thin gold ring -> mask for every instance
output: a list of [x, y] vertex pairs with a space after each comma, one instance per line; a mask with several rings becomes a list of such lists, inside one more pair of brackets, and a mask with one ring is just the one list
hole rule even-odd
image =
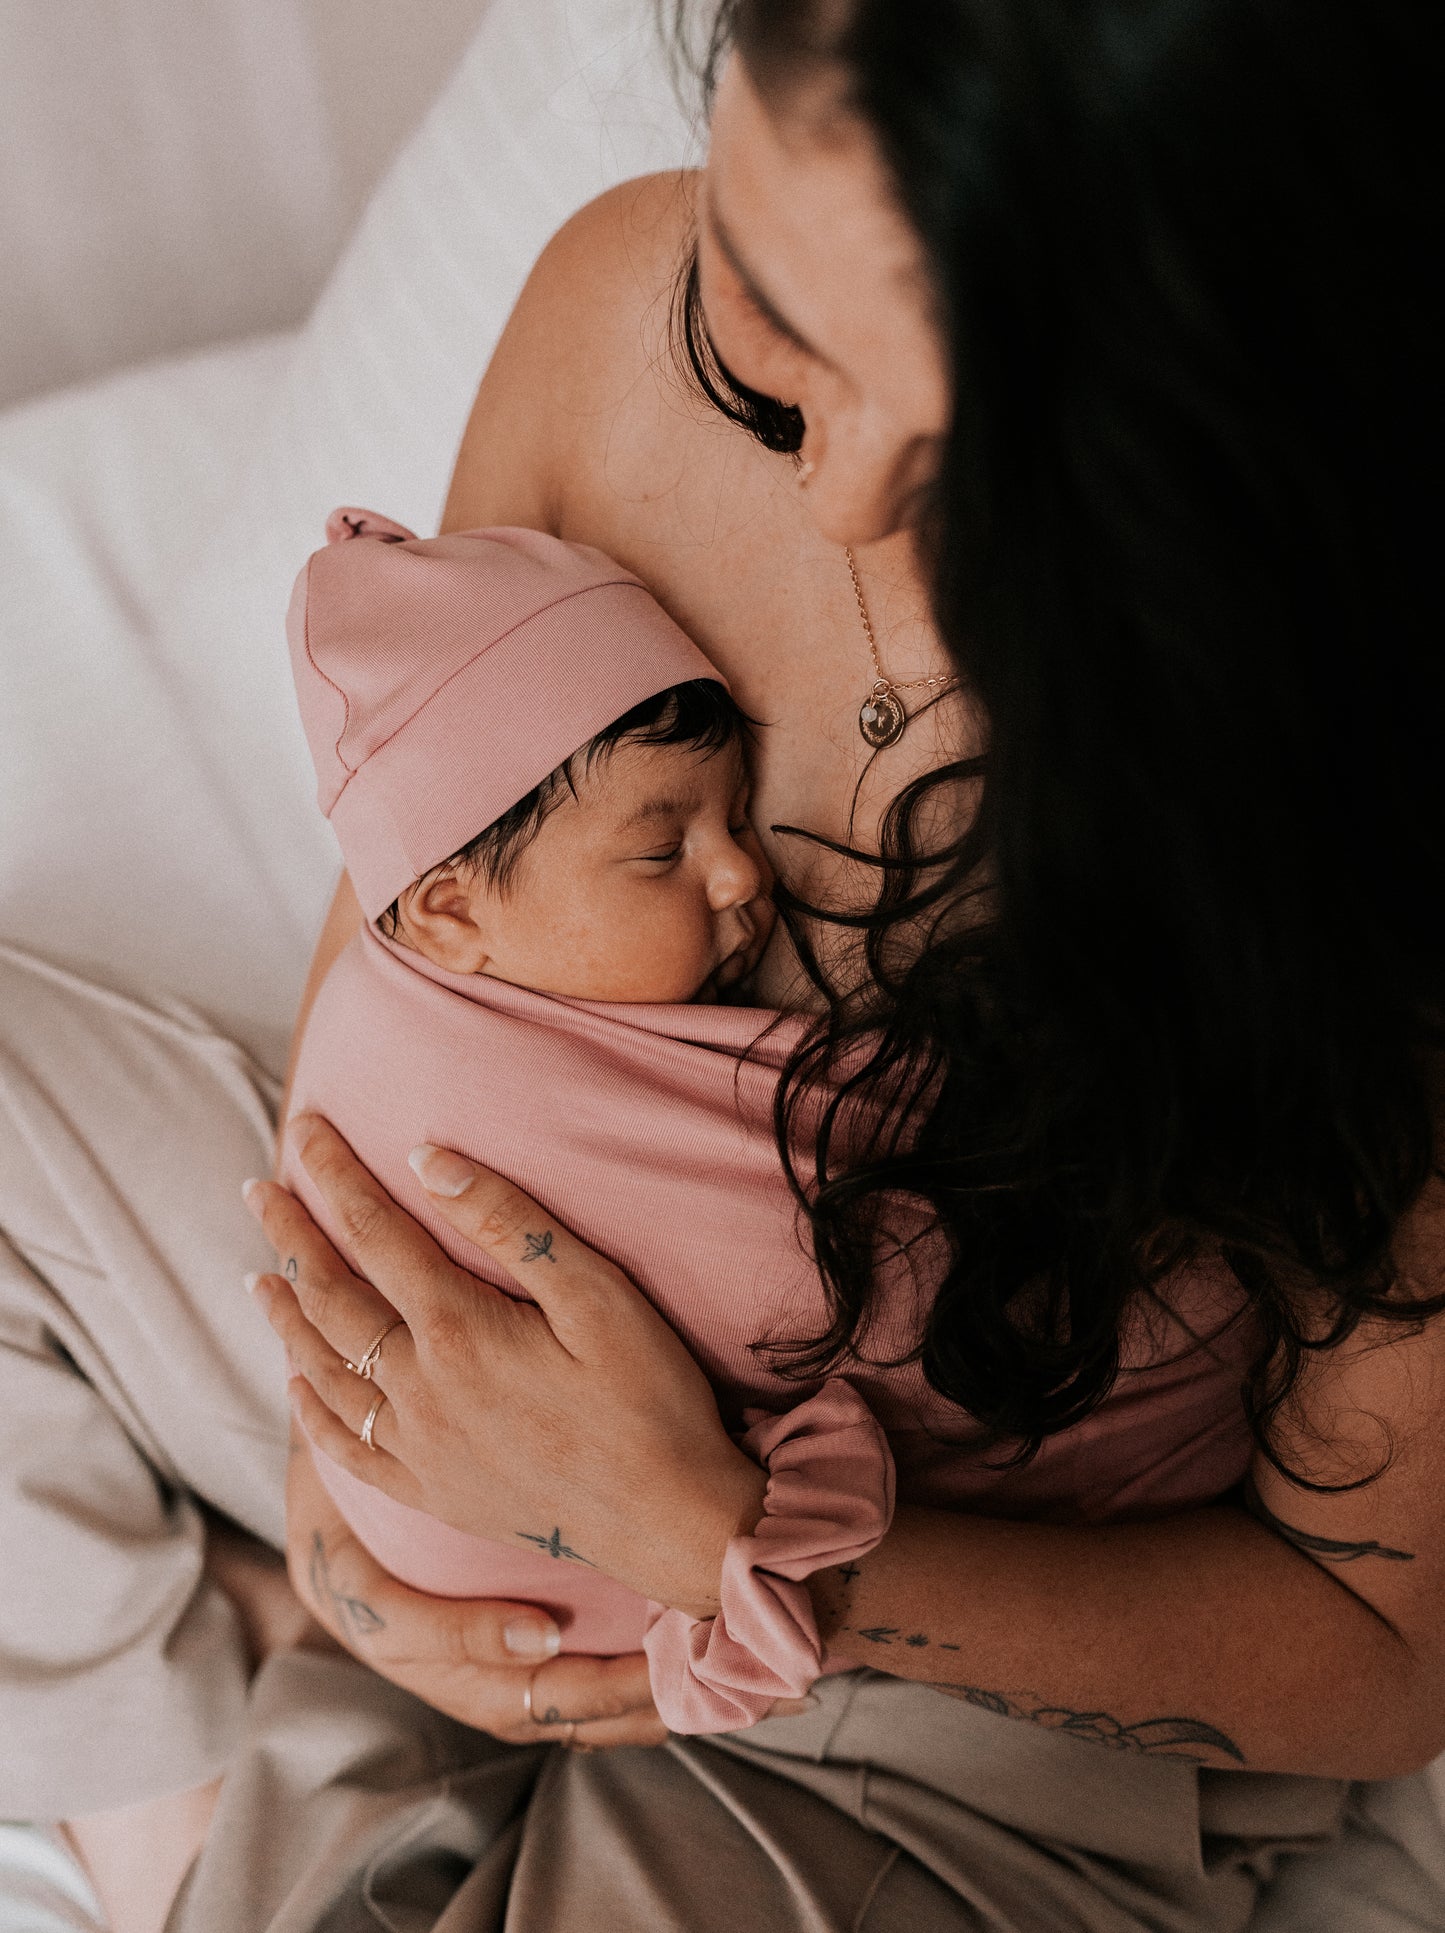
[[379, 1359], [382, 1345], [386, 1337], [398, 1326], [403, 1326], [402, 1318], [396, 1317], [384, 1327], [356, 1362], [344, 1358], [344, 1367], [364, 1380], [373, 1380], [375, 1367]]
[[359, 1432], [359, 1441], [373, 1451], [377, 1448], [373, 1438], [374, 1427], [378, 1414], [387, 1400], [385, 1393], [380, 1392], [370, 1408]]

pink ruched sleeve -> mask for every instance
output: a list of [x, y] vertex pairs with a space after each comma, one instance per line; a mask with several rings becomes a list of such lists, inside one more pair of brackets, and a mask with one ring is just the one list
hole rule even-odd
[[718, 1615], [705, 1621], [657, 1604], [650, 1605], [645, 1645], [657, 1710], [672, 1732], [692, 1734], [728, 1731], [756, 1723], [776, 1699], [802, 1696], [824, 1671], [823, 1649], [805, 1579], [818, 1570], [856, 1560], [879, 1544], [892, 1518], [895, 1489], [893, 1460], [886, 1436], [860, 1395], [842, 1378], [834, 1378], [796, 1408], [752, 1423], [740, 1446], [768, 1470], [763, 1516], [751, 1534], [733, 1537], [724, 1556]]

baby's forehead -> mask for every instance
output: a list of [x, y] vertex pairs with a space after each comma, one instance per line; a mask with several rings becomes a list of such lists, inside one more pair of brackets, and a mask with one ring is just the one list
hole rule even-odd
[[733, 743], [707, 749], [694, 743], [661, 744], [626, 739], [585, 761], [584, 770], [575, 776], [578, 806], [612, 822], [621, 830], [633, 824], [694, 811], [736, 791], [744, 772], [740, 745]]

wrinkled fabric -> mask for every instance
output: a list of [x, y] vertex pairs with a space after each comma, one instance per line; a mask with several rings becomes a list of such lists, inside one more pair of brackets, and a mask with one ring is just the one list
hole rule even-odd
[[267, 1167], [274, 1091], [241, 1051], [183, 1008], [160, 1012], [0, 945], [0, 1817], [54, 1819], [138, 1802], [214, 1778], [241, 1735], [250, 1666], [238, 1617], [204, 1571], [207, 1506], [275, 1546], [282, 1542], [287, 1420], [283, 1354], [261, 1312], [241, 1288], [240, 1271], [269, 1266], [268, 1245], [239, 1200], [242, 1179]]
[[886, 1437], [856, 1391], [836, 1377], [786, 1415], [755, 1422], [741, 1444], [768, 1472], [762, 1517], [752, 1533], [729, 1540], [720, 1577], [720, 1609], [713, 1619], [697, 1620], [658, 1604], [650, 1608], [645, 1644], [654, 1699], [665, 1723], [679, 1735], [732, 1731], [762, 1719], [778, 1698], [796, 1698], [809, 1690], [824, 1669], [825, 1655], [806, 1579], [820, 1569], [855, 1562], [877, 1547], [892, 1521], [896, 1476]]
[[554, 1745], [509, 1747], [430, 1711], [347, 1658], [292, 1654], [272, 1660], [256, 1682], [249, 1733], [223, 1789], [213, 1829], [167, 1933], [1240, 1933], [1281, 1852], [1326, 1845], [1337, 1833], [1342, 1791], [1331, 1781], [1201, 1771], [1181, 1760], [1107, 1750], [866, 1670], [820, 1679], [809, 1710], [725, 1736], [671, 1739], [662, 1746], [576, 1754]]

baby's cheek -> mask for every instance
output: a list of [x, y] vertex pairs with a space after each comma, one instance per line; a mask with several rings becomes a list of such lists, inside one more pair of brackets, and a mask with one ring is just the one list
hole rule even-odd
[[636, 999], [663, 1002], [687, 1002], [713, 969], [717, 952], [714, 917], [703, 893], [658, 891], [645, 916], [634, 924], [626, 942]]

